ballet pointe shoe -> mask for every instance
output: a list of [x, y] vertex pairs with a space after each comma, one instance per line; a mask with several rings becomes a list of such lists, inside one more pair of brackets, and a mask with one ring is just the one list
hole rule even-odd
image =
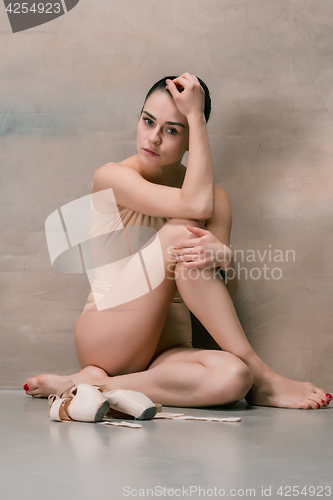
[[107, 414], [108, 416], [116, 418], [120, 416], [125, 418], [127, 414], [138, 420], [148, 420], [153, 418], [157, 412], [161, 410], [160, 405], [155, 405], [147, 396], [140, 392], [130, 390], [116, 389], [110, 390], [107, 386], [101, 385], [103, 386], [93, 386], [99, 389], [110, 404], [110, 408]]
[[72, 420], [84, 422], [100, 422], [104, 417], [109, 409], [110, 405], [107, 399], [103, 396], [101, 391], [91, 385], [82, 383], [76, 386], [70, 381], [58, 391], [58, 394], [52, 394], [48, 397], [50, 409], [50, 419], [57, 421], [68, 421]]

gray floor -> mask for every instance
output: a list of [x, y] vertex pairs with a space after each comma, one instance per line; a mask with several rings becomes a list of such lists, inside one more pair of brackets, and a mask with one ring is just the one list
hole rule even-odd
[[[30, 499], [89, 500], [100, 498], [119, 500], [123, 498], [176, 498], [266, 497], [280, 499], [285, 497], [316, 498], [331, 497], [333, 488], [332, 407], [310, 411], [251, 407], [243, 400], [231, 409], [182, 409], [183, 414], [192, 415], [242, 417], [241, 423], [225, 423], [198, 421], [155, 420], [142, 422], [142, 429], [133, 429], [78, 422], [55, 422], [50, 420], [47, 399], [34, 399], [25, 395], [24, 390], [0, 390], [0, 443], [1, 457], [0, 500]], [[163, 411], [179, 411], [179, 409], [164, 407]]]

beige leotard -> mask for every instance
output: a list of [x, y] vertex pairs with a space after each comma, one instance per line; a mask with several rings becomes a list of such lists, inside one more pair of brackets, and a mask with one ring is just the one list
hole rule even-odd
[[[93, 225], [90, 235], [91, 238], [96, 236], [121, 229], [127, 226], [149, 226], [158, 231], [170, 218], [157, 217], [146, 215], [119, 205], [112, 216], [97, 211], [94, 207], [92, 197], [91, 202], [91, 220], [93, 220]], [[183, 300], [178, 290], [177, 290], [169, 309], [156, 352], [160, 352], [168, 347], [186, 344], [192, 347], [192, 329], [190, 312]], [[94, 295], [97, 301], [99, 297], [103, 297], [110, 289], [110, 285], [108, 282], [106, 266], [98, 272], [94, 272], [93, 282], [91, 281], [91, 290], [86, 301], [82, 314], [96, 305]]]

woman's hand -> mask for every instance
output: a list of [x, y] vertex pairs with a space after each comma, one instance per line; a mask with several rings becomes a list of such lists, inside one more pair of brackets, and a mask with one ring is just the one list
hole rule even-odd
[[167, 89], [170, 91], [178, 109], [183, 115], [187, 116], [193, 113], [202, 114], [204, 113], [205, 97], [205, 93], [196, 76], [185, 72], [184, 74], [172, 80], [166, 80], [167, 84]]
[[183, 266], [187, 268], [197, 268], [201, 269], [208, 268], [213, 268], [218, 266], [225, 270], [227, 270], [232, 259], [232, 253], [231, 249], [223, 244], [209, 231], [196, 226], [194, 226], [187, 224], [187, 229], [199, 237], [182, 241], [173, 247], [170, 248], [174, 261], [178, 262], [182, 262]]

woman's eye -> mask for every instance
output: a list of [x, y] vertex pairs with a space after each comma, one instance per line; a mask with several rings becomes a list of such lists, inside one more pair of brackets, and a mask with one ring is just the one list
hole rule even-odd
[[[179, 132], [175, 129], [173, 128], [170, 128], [166, 129], [170, 135], [174, 135], [178, 133]], [[151, 119], [147, 118], [143, 118], [143, 120], [148, 126], [152, 126], [154, 123]]]

